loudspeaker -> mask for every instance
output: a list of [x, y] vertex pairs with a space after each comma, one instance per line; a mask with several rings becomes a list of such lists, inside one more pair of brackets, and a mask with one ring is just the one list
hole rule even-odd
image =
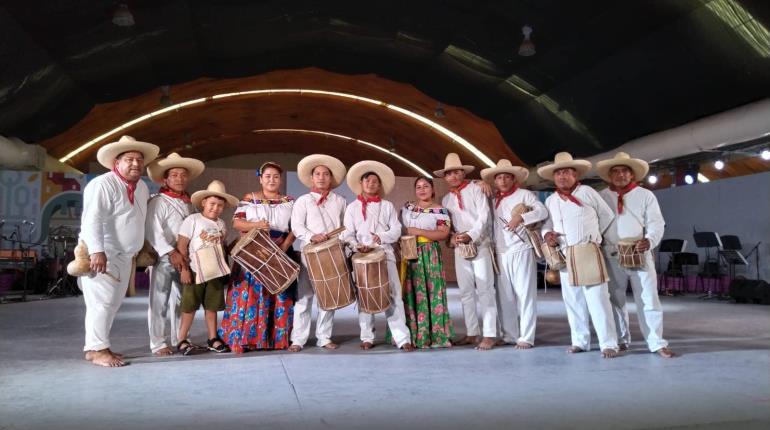
[[736, 279], [730, 283], [730, 296], [738, 303], [752, 303], [770, 305], [770, 284], [762, 280]]

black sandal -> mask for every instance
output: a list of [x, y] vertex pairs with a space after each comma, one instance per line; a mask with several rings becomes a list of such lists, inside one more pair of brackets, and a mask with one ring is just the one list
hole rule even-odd
[[177, 346], [177, 350], [184, 356], [188, 356], [189, 355], [193, 352], [195, 348], [191, 343], [189, 340], [185, 339], [180, 342]]
[[[219, 353], [227, 353], [232, 352], [230, 348], [222, 339], [217, 336], [217, 337], [207, 340], [208, 348], [211, 351]], [[214, 345], [218, 340], [219, 345], [215, 347]]]

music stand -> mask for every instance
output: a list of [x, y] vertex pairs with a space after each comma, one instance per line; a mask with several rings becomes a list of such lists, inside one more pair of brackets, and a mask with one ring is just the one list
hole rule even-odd
[[[719, 235], [715, 232], [694, 232], [693, 237], [698, 248], [705, 248], [706, 257], [704, 261], [703, 269], [698, 275], [705, 289], [704, 277], [721, 282], [721, 268], [718, 251], [722, 248], [722, 243]], [[707, 293], [699, 298], [705, 299], [718, 298], [718, 296], [713, 295], [713, 286], [714, 282], [710, 282]], [[710, 254], [711, 248], [717, 248], [717, 254], [716, 258], [712, 259]], [[711, 264], [716, 263], [716, 273], [714, 273]]]
[[[661, 272], [660, 282], [663, 286], [663, 292], [669, 295], [677, 294], [675, 293], [669, 293], [667, 286], [667, 279], [672, 272], [677, 270], [677, 268], [673, 267], [674, 256], [679, 253], [684, 252], [687, 244], [687, 240], [677, 239], [665, 239], [660, 242], [658, 250], [657, 261], [658, 259], [658, 267]], [[661, 261], [661, 253], [671, 253], [669, 260], [669, 269], [665, 270], [662, 269]]]
[[735, 266], [739, 265], [742, 266], [748, 266], [748, 262], [744, 256], [739, 252], [742, 248], [742, 245], [738, 236], [732, 235], [725, 235], [720, 238], [723, 245], [723, 249], [719, 251], [719, 255], [728, 266], [728, 273], [731, 283], [735, 278]]

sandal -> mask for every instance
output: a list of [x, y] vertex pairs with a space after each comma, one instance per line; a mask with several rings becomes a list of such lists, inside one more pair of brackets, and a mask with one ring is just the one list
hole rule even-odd
[[193, 352], [195, 348], [191, 343], [189, 340], [185, 339], [180, 342], [177, 346], [177, 350], [184, 356], [188, 356], [189, 355]]
[[[207, 340], [208, 348], [211, 351], [219, 353], [228, 353], [232, 351], [229, 346], [217, 336], [217, 337]], [[216, 342], [220, 342], [217, 346], [213, 346]]]

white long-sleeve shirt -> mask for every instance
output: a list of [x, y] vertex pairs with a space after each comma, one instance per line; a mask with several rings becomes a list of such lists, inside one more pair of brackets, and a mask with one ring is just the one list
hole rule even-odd
[[367, 216], [364, 221], [362, 210], [362, 203], [359, 199], [347, 206], [344, 218], [344, 223], [346, 230], [342, 237], [345, 242], [349, 244], [354, 251], [358, 243], [372, 247], [378, 247], [374, 243], [372, 234], [376, 234], [380, 239], [380, 247], [386, 253], [388, 260], [396, 262], [392, 246], [401, 237], [401, 224], [398, 219], [397, 213], [392, 203], [386, 199], [376, 203], [372, 202], [367, 204]]
[[126, 184], [112, 172], [108, 172], [91, 180], [86, 186], [83, 193], [83, 206], [80, 237], [86, 244], [90, 253], [104, 252], [108, 255], [123, 254], [135, 255], [143, 246], [145, 235], [145, 222], [149, 192], [147, 186], [140, 180], [135, 191], [133, 204], [129, 201]]
[[[504, 197], [500, 202], [498, 207], [494, 209], [494, 237], [496, 250], [500, 253], [504, 253], [512, 249], [518, 251], [532, 248], [530, 241], [526, 237], [526, 232], [520, 232], [521, 236], [512, 231], [506, 229], [506, 224], [500, 218], [510, 222], [512, 209], [517, 205], [521, 203], [532, 208], [529, 212], [522, 214], [523, 221], [523, 225], [526, 226], [539, 222], [548, 218], [548, 211], [544, 205], [539, 201], [534, 193], [528, 190], [520, 188], [509, 196]], [[493, 197], [492, 204], [494, 206], [495, 199]], [[521, 237], [525, 239], [523, 242]]]
[[147, 206], [147, 214], [145, 226], [146, 239], [160, 256], [164, 256], [176, 248], [176, 240], [182, 223], [186, 217], [193, 213], [193, 207], [191, 203], [186, 203], [181, 199], [172, 197], [162, 194], [157, 194], [150, 199]]
[[650, 241], [651, 249], [659, 244], [664, 234], [665, 223], [656, 197], [651, 191], [641, 187], [637, 187], [623, 196], [623, 214], [617, 214], [617, 203], [618, 193], [607, 188], [598, 193], [607, 203], [615, 217], [604, 235], [605, 245], [616, 245], [620, 239], [644, 237]]
[[477, 246], [484, 246], [489, 242], [490, 230], [490, 216], [491, 212], [488, 200], [479, 186], [472, 182], [460, 191], [464, 209], [460, 209], [457, 197], [454, 193], [449, 192], [442, 198], [442, 205], [447, 208], [450, 214], [453, 230], [458, 233], [467, 233], [472, 239]]
[[572, 194], [581, 202], [583, 206], [579, 206], [571, 201], [562, 199], [556, 192], [547, 198], [545, 203], [550, 215], [542, 229], [543, 236], [550, 231], [554, 231], [563, 235], [559, 239], [561, 245], [571, 246], [591, 242], [602, 244], [602, 233], [609, 227], [615, 215], [599, 194], [591, 187], [584, 185], [579, 185]]
[[315, 203], [320, 199], [321, 195], [315, 192], [311, 192], [301, 196], [295, 201], [291, 217], [291, 228], [294, 234], [300, 242], [300, 247], [303, 247], [310, 242], [311, 237], [316, 234], [322, 234], [327, 233], [341, 226], [343, 222], [343, 218], [346, 206], [346, 202], [344, 198], [333, 192], [330, 192], [326, 200], [319, 206]]

